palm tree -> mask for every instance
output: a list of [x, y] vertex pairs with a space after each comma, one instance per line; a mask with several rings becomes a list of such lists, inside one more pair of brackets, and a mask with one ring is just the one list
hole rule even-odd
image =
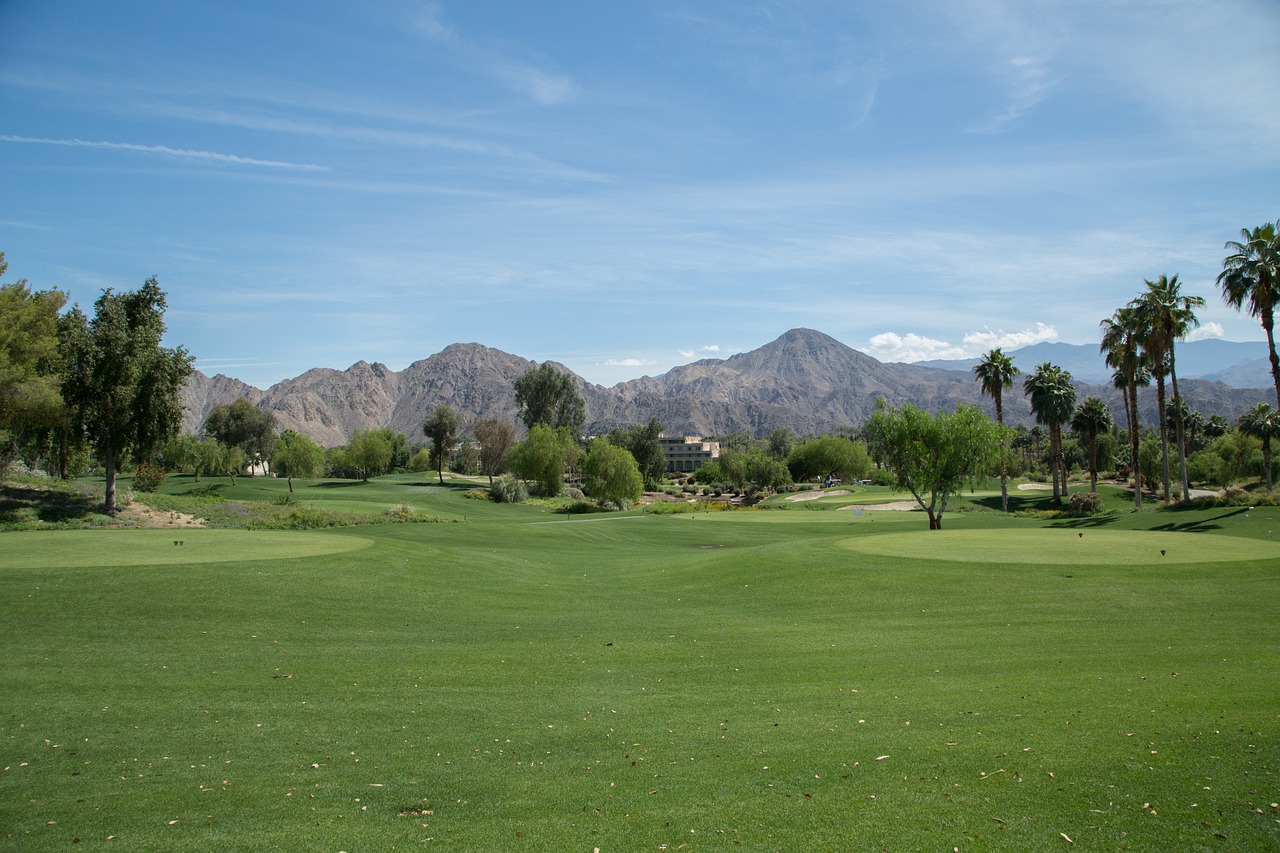
[[1131, 305], [1116, 310], [1111, 317], [1100, 322], [1103, 330], [1100, 350], [1105, 353], [1106, 363], [1117, 371], [1112, 383], [1125, 394], [1125, 407], [1130, 443], [1130, 466], [1134, 479], [1134, 491], [1135, 509], [1140, 508], [1142, 500], [1142, 479], [1139, 461], [1139, 420], [1137, 398], [1137, 390], [1150, 384], [1151, 372], [1150, 365], [1140, 349], [1141, 317]]
[[[1204, 306], [1203, 297], [1183, 295], [1177, 275], [1170, 277], [1162, 275], [1155, 281], [1145, 280], [1147, 290], [1134, 301], [1143, 317], [1146, 333], [1144, 347], [1157, 360], [1167, 365], [1175, 402], [1180, 402], [1176, 371], [1175, 342], [1185, 337], [1189, 330], [1200, 325], [1193, 309]], [[1182, 493], [1184, 500], [1189, 492], [1189, 479], [1186, 461], [1184, 417], [1178, 416], [1175, 431], [1180, 466]], [[1166, 449], [1165, 456], [1166, 502], [1169, 498], [1168, 471], [1168, 455]], [[1165, 410], [1162, 405], [1160, 412], [1162, 432], [1165, 419]]]
[[1113, 423], [1111, 412], [1101, 398], [1091, 395], [1083, 401], [1073, 414], [1070, 423], [1073, 431], [1087, 437], [1089, 449], [1089, 462], [1091, 481], [1091, 492], [1096, 493], [1097, 479], [1096, 439], [1098, 434], [1108, 432], [1112, 429]]
[[1024, 392], [1030, 399], [1031, 407], [1037, 421], [1048, 427], [1050, 442], [1050, 462], [1054, 500], [1059, 503], [1066, 492], [1066, 481], [1065, 458], [1062, 451], [1061, 427], [1070, 420], [1076, 401], [1076, 392], [1070, 373], [1051, 363], [1045, 361], [1024, 381]]
[[1273, 410], [1269, 404], [1260, 402], [1243, 413], [1238, 421], [1238, 429], [1244, 434], [1261, 439], [1263, 452], [1266, 486], [1269, 492], [1272, 488], [1271, 439], [1280, 436], [1280, 410]]
[[1241, 231], [1242, 241], [1229, 241], [1223, 247], [1233, 252], [1223, 260], [1223, 270], [1216, 279], [1226, 303], [1238, 310], [1247, 305], [1249, 314], [1260, 319], [1267, 338], [1270, 363], [1277, 399], [1277, 406], [1280, 406], [1280, 359], [1277, 354], [1274, 336], [1274, 309], [1280, 298], [1280, 221]]
[[[999, 347], [988, 352], [979, 363], [972, 368], [980, 384], [982, 393], [994, 399], [997, 424], [1003, 427], [1002, 397], [1004, 389], [1012, 389], [1015, 378], [1020, 372], [1013, 362], [1012, 357], [1005, 355]], [[1000, 474], [1002, 511], [1008, 513], [1007, 469], [1002, 438], [1001, 470]]]

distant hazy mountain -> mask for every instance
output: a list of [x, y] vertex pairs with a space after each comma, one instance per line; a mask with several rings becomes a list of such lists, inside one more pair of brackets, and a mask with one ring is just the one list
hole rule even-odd
[[[1257, 388], [1272, 385], [1265, 341], [1239, 342], [1211, 339], [1178, 343], [1177, 364], [1179, 379], [1203, 379], [1222, 382], [1234, 388]], [[1007, 352], [1022, 372], [1032, 372], [1038, 364], [1049, 361], [1069, 371], [1075, 380], [1098, 384], [1110, 383], [1112, 371], [1106, 365], [1097, 345], [1077, 345], [1055, 342], [1038, 344]], [[970, 371], [980, 358], [951, 360], [933, 360], [917, 363], [917, 365], [949, 370]]]
[[[644, 377], [607, 388], [586, 382], [561, 365], [555, 367], [573, 376], [586, 404], [587, 432], [595, 433], [656, 418], [673, 434], [723, 435], [740, 429], [759, 436], [783, 426], [800, 435], [824, 433], [863, 422], [881, 396], [894, 406], [909, 403], [934, 411], [966, 402], [993, 412], [991, 400], [982, 397], [967, 364], [948, 369], [915, 364], [884, 364], [819, 332], [798, 328], [755, 350], [725, 359], [708, 359], [677, 367], [658, 377]], [[437, 404], [449, 403], [467, 420], [493, 416], [515, 420], [514, 379], [538, 363], [475, 343], [455, 344], [398, 372], [362, 361], [343, 371], [318, 367], [263, 391], [224, 376], [194, 375], [185, 390], [185, 430], [196, 433], [213, 406], [243, 397], [276, 414], [278, 428], [297, 430], [328, 446], [347, 443], [354, 429], [390, 427], [416, 440], [422, 437], [421, 425]], [[1241, 390], [1188, 377], [1181, 387], [1194, 409], [1234, 419], [1245, 407], [1270, 396], [1267, 390]], [[1073, 371], [1081, 400], [1090, 393], [1102, 396], [1122, 420], [1120, 397], [1106, 384], [1091, 384], [1062, 357], [1087, 348], [1047, 343], [1018, 352], [1033, 353], [1024, 370], [1050, 359]], [[1005, 397], [1005, 417], [1012, 423], [1032, 423], [1030, 409], [1019, 385]], [[1140, 418], [1147, 424], [1155, 419], [1155, 390], [1143, 391]]]

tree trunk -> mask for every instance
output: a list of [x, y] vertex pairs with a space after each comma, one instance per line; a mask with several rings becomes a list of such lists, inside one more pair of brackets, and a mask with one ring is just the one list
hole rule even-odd
[[1272, 489], [1273, 485], [1270, 437], [1264, 437], [1262, 444], [1264, 462], [1266, 486], [1269, 493]]
[[292, 482], [292, 476], [288, 475], [287, 480], [288, 488], [291, 495], [293, 493]]
[[1274, 336], [1274, 313], [1269, 307], [1266, 311], [1262, 312], [1262, 324], [1265, 331], [1268, 343], [1268, 351], [1270, 364], [1277, 397], [1277, 407], [1280, 408], [1280, 358], [1277, 354]]
[[116, 503], [116, 471], [114, 449], [108, 445], [105, 449], [104, 458], [104, 467], [106, 479], [104, 493], [104, 510], [106, 514], [114, 516], [117, 510]]
[[1097, 494], [1097, 473], [1096, 450], [1096, 433], [1089, 433], [1090, 459], [1091, 493]]
[[1169, 457], [1169, 449], [1166, 422], [1165, 381], [1162, 374], [1157, 383], [1159, 431], [1162, 448], [1163, 478], [1163, 499], [1165, 503], [1169, 503], [1171, 499], [1170, 464]]
[[[1001, 501], [1002, 512], [1008, 513], [1007, 470], [1006, 458], [1007, 454], [1007, 447], [1002, 433], [1001, 446], [1000, 473]], [[998, 385], [994, 397], [997, 425], [1003, 428], [1002, 401], [1002, 393]]]
[[1177, 419], [1175, 433], [1180, 466], [1180, 472], [1182, 488], [1182, 500], [1186, 501], [1189, 497], [1189, 477], [1186, 458], [1184, 436], [1185, 432], [1184, 423], [1185, 402], [1180, 398], [1176, 376], [1176, 369], [1173, 344], [1171, 342], [1170, 353], [1170, 374], [1173, 392], [1173, 398], [1177, 408]]
[[1131, 378], [1129, 390], [1130, 402], [1130, 429], [1131, 463], [1132, 473], [1134, 480], [1135, 510], [1140, 509], [1142, 504], [1142, 478], [1140, 465], [1139, 417], [1138, 410], [1136, 372]]

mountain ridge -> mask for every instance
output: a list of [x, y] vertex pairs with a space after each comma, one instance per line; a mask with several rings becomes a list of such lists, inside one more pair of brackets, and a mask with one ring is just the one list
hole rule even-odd
[[[741, 430], [760, 436], [782, 426], [798, 434], [821, 434], [862, 423], [882, 396], [891, 406], [909, 403], [934, 411], [963, 402], [994, 412], [992, 401], [983, 397], [970, 371], [914, 364], [884, 363], [813, 329], [793, 329], [760, 347], [722, 359], [703, 359], [673, 368], [657, 377], [645, 376], [606, 387], [591, 383], [556, 362], [549, 363], [570, 376], [584, 400], [588, 435], [657, 418], [671, 434], [722, 435]], [[354, 429], [390, 428], [415, 440], [421, 436], [421, 424], [436, 406], [447, 402], [467, 421], [490, 416], [516, 421], [514, 380], [539, 362], [476, 343], [456, 343], [397, 372], [378, 362], [358, 361], [347, 369], [313, 368], [262, 390], [221, 374], [209, 377], [197, 371], [184, 389], [184, 431], [197, 433], [213, 406], [243, 397], [275, 414], [278, 428], [302, 432], [326, 447], [347, 444]], [[1259, 399], [1269, 399], [1268, 389], [1234, 389], [1222, 383], [1181, 377], [1182, 391], [1195, 409], [1232, 418]], [[1011, 423], [1033, 423], [1030, 408], [1019, 386], [1005, 397], [1005, 418]], [[1104, 398], [1121, 420], [1124, 405], [1111, 385], [1076, 382], [1080, 399], [1092, 394]], [[1151, 423], [1155, 416], [1155, 389], [1143, 391], [1140, 422]]]

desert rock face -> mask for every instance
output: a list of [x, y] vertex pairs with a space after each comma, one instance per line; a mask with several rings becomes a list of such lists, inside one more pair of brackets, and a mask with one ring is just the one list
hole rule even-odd
[[[573, 377], [586, 404], [586, 433], [595, 434], [657, 418], [671, 434], [722, 435], [740, 430], [760, 436], [782, 426], [798, 434], [820, 434], [863, 423], [881, 396], [893, 406], [909, 403], [934, 411], [963, 402], [994, 412], [992, 401], [982, 397], [971, 372], [901, 364], [884, 364], [819, 332], [798, 328], [755, 350], [725, 359], [708, 359], [677, 367], [658, 377], [643, 377], [606, 388], [586, 382], [561, 365], [554, 366]], [[319, 367], [262, 391], [230, 377], [194, 373], [185, 390], [184, 430], [197, 433], [213, 406], [243, 397], [276, 413], [278, 427], [304, 433], [326, 447], [346, 444], [354, 430], [389, 427], [415, 441], [422, 438], [421, 424], [438, 404], [448, 403], [468, 422], [485, 417], [516, 418], [514, 380], [539, 363], [475, 343], [455, 344], [398, 372], [378, 363], [357, 362], [345, 371]], [[1194, 409], [1234, 420], [1247, 406], [1270, 397], [1266, 389], [1235, 389], [1218, 382], [1180, 380], [1180, 388]], [[1034, 423], [1020, 382], [1004, 396], [1005, 418], [1008, 423]], [[1100, 395], [1122, 422], [1124, 406], [1114, 388], [1077, 382], [1078, 396]], [[1155, 423], [1155, 389], [1143, 389], [1140, 398], [1140, 423]]]

